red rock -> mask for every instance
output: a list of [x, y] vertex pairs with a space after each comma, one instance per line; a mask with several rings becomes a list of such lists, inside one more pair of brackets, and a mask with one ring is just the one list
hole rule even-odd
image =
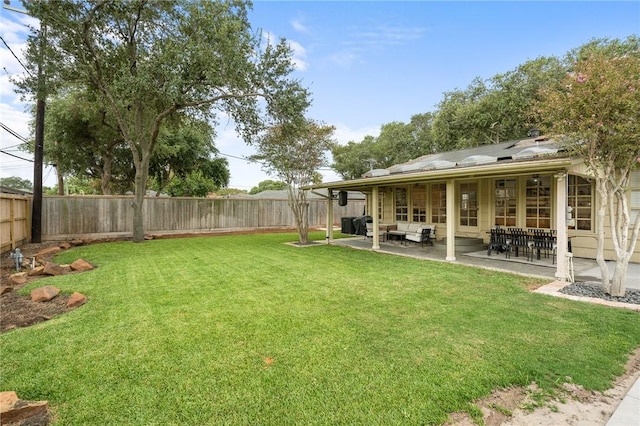
[[8, 408], [13, 406], [19, 400], [15, 391], [4, 391], [0, 393], [0, 413], [4, 413]]
[[47, 262], [44, 267], [43, 273], [47, 275], [55, 275], [53, 276], [61, 275], [65, 274], [64, 268], [57, 264], [52, 262]]
[[27, 272], [27, 275], [30, 276], [43, 275], [44, 273], [44, 266], [38, 266]]
[[0, 295], [13, 291], [13, 287], [7, 285], [4, 285], [0, 286]]
[[12, 286], [21, 285], [25, 283], [26, 283], [26, 279], [27, 273], [25, 272], [20, 272], [22, 273], [18, 273], [10, 275], [7, 281], [8, 281], [8, 285]]
[[59, 246], [61, 249], [66, 250], [72, 247], [72, 245], [71, 244], [67, 242], [64, 242], [59, 245]]
[[28, 423], [28, 420], [38, 416], [48, 415], [48, 401], [25, 401], [19, 399], [14, 391], [6, 391], [1, 393], [0, 394], [0, 422], [2, 425], [23, 423], [22, 422]]
[[94, 266], [89, 262], [83, 259], [78, 259], [75, 261], [70, 265], [72, 270], [77, 271], [86, 271], [94, 269]]
[[84, 295], [78, 292], [74, 292], [69, 299], [67, 303], [67, 307], [71, 308], [75, 308], [84, 305], [87, 301], [87, 297]]
[[58, 288], [51, 286], [46, 286], [35, 289], [31, 291], [31, 300], [35, 302], [46, 302], [51, 300], [57, 296], [61, 292]]
[[54, 246], [42, 250], [35, 255], [36, 259], [40, 259], [45, 256], [50, 254], [54, 254], [60, 252], [62, 249], [58, 246]]

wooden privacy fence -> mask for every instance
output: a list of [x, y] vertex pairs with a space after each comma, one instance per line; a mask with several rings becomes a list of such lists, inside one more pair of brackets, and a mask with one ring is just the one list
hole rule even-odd
[[[160, 198], [150, 197], [145, 199], [143, 206], [145, 233], [188, 233], [207, 232], [224, 229], [295, 227], [295, 219], [287, 201], [279, 199], [173, 198]], [[133, 231], [132, 206], [133, 196], [48, 196], [43, 198], [42, 240], [60, 240], [76, 238], [100, 238], [131, 235]], [[309, 227], [322, 227], [326, 226], [327, 202], [323, 199], [309, 199]], [[346, 206], [340, 206], [334, 201], [333, 225], [340, 224], [341, 217], [363, 215], [365, 200], [350, 200]]]
[[30, 222], [31, 206], [31, 197], [19, 195], [0, 193], [0, 252], [9, 251], [21, 245], [30, 239], [31, 221]]

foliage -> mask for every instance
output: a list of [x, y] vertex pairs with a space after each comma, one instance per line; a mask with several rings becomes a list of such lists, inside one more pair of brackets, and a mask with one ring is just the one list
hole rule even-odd
[[0, 178], [0, 185], [6, 187], [18, 190], [33, 191], [33, 185], [31, 181], [27, 179], [25, 179], [18, 177], [12, 176], [10, 177]]
[[269, 129], [260, 137], [257, 143], [257, 153], [252, 159], [264, 162], [264, 167], [267, 172], [277, 177], [287, 185], [289, 202], [295, 216], [300, 242], [304, 244], [308, 242], [308, 224], [306, 191], [302, 187], [315, 183], [318, 175], [318, 169], [327, 164], [325, 153], [335, 146], [333, 135], [335, 128], [310, 120], [304, 120], [284, 123]]
[[232, 195], [245, 194], [249, 193], [245, 190], [234, 188], [223, 188], [216, 191], [215, 190], [215, 195], [221, 197], [227, 197]]
[[214, 137], [214, 132], [209, 123], [186, 118], [170, 124], [171, 128], [163, 127], [158, 139], [158, 145], [150, 162], [150, 175], [155, 183], [151, 186], [158, 194], [165, 191], [174, 196], [206, 196], [208, 192], [227, 185], [230, 178], [227, 159], [221, 158], [210, 158], [211, 155], [217, 153], [212, 141]]
[[[288, 76], [293, 69], [290, 50], [284, 39], [276, 45], [262, 43], [259, 35], [252, 32], [248, 17], [249, 4], [239, 0], [212, 2], [208, 0], [148, 2], [144, 0], [133, 0], [125, 2], [83, 2], [76, 0], [60, 0], [53, 2], [30, 2], [25, 5], [30, 13], [46, 25], [49, 50], [45, 66], [52, 79], [70, 85], [94, 88], [117, 124], [118, 130], [131, 152], [136, 172], [133, 208], [133, 241], [144, 241], [144, 226], [142, 210], [151, 157], [156, 147], [161, 129], [166, 119], [175, 119], [178, 113], [214, 120], [217, 112], [222, 112], [236, 122], [237, 130], [247, 142], [267, 125], [270, 118], [281, 120], [301, 115], [308, 105], [308, 92]], [[31, 52], [36, 51], [37, 40], [30, 37], [28, 63], [37, 64], [40, 58]], [[36, 93], [36, 86], [29, 77], [20, 84], [24, 91]]]
[[259, 182], [257, 186], [253, 187], [249, 192], [249, 194], [255, 194], [269, 190], [283, 190], [287, 188], [287, 184], [281, 181], [266, 180]]
[[[602, 40], [592, 42], [574, 54], [577, 61], [562, 81], [543, 90], [543, 100], [537, 104], [534, 114], [544, 120], [547, 131], [562, 138], [571, 152], [584, 159], [586, 164], [596, 180], [596, 188], [600, 196], [596, 228], [598, 232], [597, 260], [601, 267], [603, 287], [613, 295], [623, 295], [627, 265], [636, 245], [640, 228], [640, 214], [632, 225], [627, 196], [631, 171], [638, 166], [640, 155], [640, 65], [640, 40], [632, 36], [626, 42]], [[609, 214], [611, 238], [618, 261], [610, 284], [608, 269], [604, 257], [604, 221], [607, 210]], [[632, 227], [632, 237], [628, 235]]]
[[359, 143], [352, 141], [343, 146], [337, 145], [332, 149], [333, 163], [332, 167], [345, 179], [355, 179], [359, 178], [370, 169], [379, 168], [386, 168], [398, 163], [405, 162], [428, 153], [437, 152], [437, 146], [431, 136], [431, 129], [433, 117], [431, 113], [413, 115], [409, 123], [393, 122], [383, 125], [378, 137], [367, 136]]
[[[68, 250], [54, 260], [62, 264], [83, 258], [99, 266], [93, 271], [43, 279], [24, 289], [23, 294], [46, 283], [57, 286], [65, 295], [77, 291], [87, 295], [89, 303], [71, 312], [32, 327], [0, 334], [0, 387], [14, 390], [25, 400], [48, 400], [58, 425], [101, 424], [346, 424], [443, 424], [452, 412], [472, 409], [473, 402], [500, 388], [529, 385], [534, 380], [541, 389], [551, 390], [568, 377], [588, 390], [606, 390], [623, 371], [629, 353], [640, 345], [640, 317], [637, 313], [535, 294], [526, 289], [529, 278], [446, 263], [425, 261], [327, 245], [301, 249], [285, 245], [295, 234], [277, 234], [153, 240], [140, 246], [123, 243], [96, 244]], [[312, 240], [324, 240], [324, 233], [311, 233]]]
[[118, 130], [117, 125], [101, 101], [97, 100], [95, 92], [70, 88], [64, 95], [49, 97], [45, 118], [45, 158], [56, 166], [58, 175], [67, 176], [87, 177], [101, 180], [101, 194], [123, 193], [131, 190], [135, 171], [131, 163], [131, 154]]
[[539, 98], [539, 90], [557, 82], [564, 76], [565, 68], [562, 61], [554, 57], [541, 57], [528, 61], [511, 71], [497, 75], [485, 81], [477, 77], [464, 91], [458, 90], [445, 93], [445, 98], [439, 105], [433, 125], [434, 139], [439, 141], [440, 150], [458, 149], [524, 138], [531, 127], [538, 124], [529, 122], [530, 105]]

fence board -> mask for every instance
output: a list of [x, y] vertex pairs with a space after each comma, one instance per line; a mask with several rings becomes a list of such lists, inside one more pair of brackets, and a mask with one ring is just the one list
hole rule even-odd
[[31, 223], [30, 219], [31, 207], [31, 197], [11, 194], [0, 193], [0, 252], [8, 251], [13, 249], [28, 241], [30, 237]]
[[[150, 197], [145, 199], [143, 210], [146, 232], [151, 233], [157, 232], [172, 233], [205, 232], [224, 229], [295, 227], [295, 219], [287, 200], [275, 199], [178, 198]], [[130, 196], [45, 196], [43, 200], [43, 216], [42, 235], [45, 240], [63, 239], [76, 237], [83, 238], [99, 238], [132, 234], [133, 226], [131, 204], [134, 198]], [[327, 201], [313, 198], [309, 203], [309, 227], [326, 227]], [[340, 217], [361, 215], [365, 205], [364, 200], [350, 200], [348, 206], [340, 206], [334, 201], [334, 212], [333, 225], [340, 225]]]

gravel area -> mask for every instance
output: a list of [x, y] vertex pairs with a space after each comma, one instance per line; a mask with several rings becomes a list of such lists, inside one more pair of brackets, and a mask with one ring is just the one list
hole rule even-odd
[[626, 289], [625, 296], [619, 297], [610, 296], [602, 290], [600, 283], [588, 282], [578, 282], [567, 286], [560, 290], [561, 293], [576, 296], [599, 298], [604, 300], [627, 303], [638, 304], [640, 305], [640, 290], [632, 289]]

